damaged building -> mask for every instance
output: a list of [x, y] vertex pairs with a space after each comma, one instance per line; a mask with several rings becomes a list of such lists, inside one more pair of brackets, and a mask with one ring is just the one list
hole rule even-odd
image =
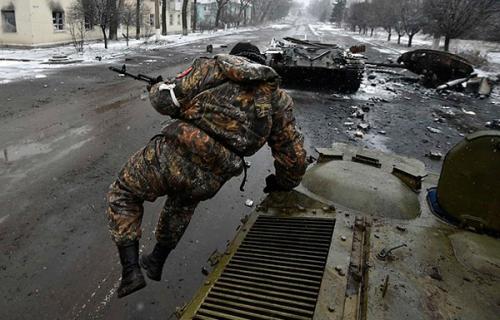
[[[0, 12], [1, 16], [0, 27], [0, 46], [20, 46], [24, 47], [47, 46], [71, 42], [72, 39], [67, 19], [67, 14], [75, 0], [0, 0]], [[178, 33], [182, 31], [181, 20], [181, 15], [182, 1], [178, 0], [169, 0], [168, 3], [166, 16], [168, 33]], [[154, 33], [154, 0], [144, 0], [144, 5], [141, 31], [146, 34], [150, 34]], [[102, 39], [102, 33], [99, 27], [90, 24], [86, 24], [88, 40], [95, 40]], [[188, 25], [190, 25], [190, 18], [188, 14]], [[127, 0], [134, 4], [136, 2], [132, 0]], [[123, 33], [118, 29], [119, 36]], [[130, 31], [135, 32], [135, 26]]]

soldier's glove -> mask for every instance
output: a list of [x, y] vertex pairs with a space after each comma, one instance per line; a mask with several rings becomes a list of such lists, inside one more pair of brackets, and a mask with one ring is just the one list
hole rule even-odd
[[267, 176], [265, 180], [266, 180], [266, 186], [263, 191], [265, 192], [263, 193], [282, 192], [291, 191], [288, 189], [286, 189], [282, 187], [278, 184], [276, 176], [274, 174], [270, 174], [272, 175]]

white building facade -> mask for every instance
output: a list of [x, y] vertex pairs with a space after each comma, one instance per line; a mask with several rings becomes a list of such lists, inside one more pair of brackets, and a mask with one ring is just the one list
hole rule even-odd
[[[22, 46], [26, 47], [43, 46], [47, 46], [71, 42], [72, 38], [69, 29], [66, 17], [67, 13], [75, 0], [0, 0], [0, 46]], [[166, 16], [168, 33], [178, 33], [182, 31], [182, 0], [159, 0], [162, 1], [167, 1], [167, 12]], [[154, 34], [155, 8], [155, 0], [142, 0], [144, 9], [141, 30], [142, 35], [149, 35]], [[87, 40], [93, 40], [102, 39], [102, 33], [99, 26], [92, 26], [87, 31]], [[191, 4], [188, 9], [188, 27], [190, 27], [191, 13]], [[131, 29], [135, 37], [135, 24]], [[125, 0], [135, 4], [135, 0]], [[123, 33], [118, 29], [119, 36]]]

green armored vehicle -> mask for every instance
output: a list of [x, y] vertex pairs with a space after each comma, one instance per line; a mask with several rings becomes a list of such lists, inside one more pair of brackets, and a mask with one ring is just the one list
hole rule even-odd
[[267, 58], [267, 63], [270, 67], [274, 68], [281, 77], [285, 88], [292, 88], [321, 90], [344, 93], [353, 93], [357, 91], [362, 83], [365, 66], [363, 58], [360, 56], [335, 44], [328, 44], [319, 42], [300, 40], [288, 37], [281, 40], [273, 40], [270, 46], [265, 53]]
[[440, 175], [426, 171], [423, 163], [417, 160], [341, 144], [334, 144], [332, 148], [318, 149], [319, 159], [307, 172], [301, 185], [294, 192], [270, 194], [256, 209], [241, 228], [202, 287], [180, 315], [181, 319], [370, 319], [463, 319], [500, 319], [500, 163], [500, 131], [487, 131], [470, 135], [447, 154]]

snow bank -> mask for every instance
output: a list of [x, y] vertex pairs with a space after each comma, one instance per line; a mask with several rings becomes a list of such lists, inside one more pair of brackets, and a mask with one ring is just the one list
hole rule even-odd
[[[24, 49], [4, 48], [0, 48], [0, 84], [4, 84], [12, 81], [26, 79], [41, 78], [46, 77], [58, 69], [86, 65], [90, 65], [100, 63], [113, 63], [121, 59], [125, 56], [136, 52], [139, 50], [153, 50], [161, 48], [175, 47], [184, 45], [198, 41], [223, 36], [258, 30], [257, 28], [251, 27], [243, 28], [191, 33], [186, 36], [177, 34], [164, 36], [160, 36], [159, 41], [155, 41], [155, 36], [150, 37], [145, 40], [130, 40], [128, 47], [125, 40], [117, 41], [112, 41], [108, 43], [108, 49], [105, 49], [103, 42], [90, 42], [85, 45], [83, 53], [76, 53], [73, 45], [66, 45], [48, 48]], [[71, 60], [80, 60], [81, 62], [66, 65], [50, 64], [43, 64], [56, 55], [62, 55], [66, 56]]]
[[272, 29], [279, 30], [288, 29], [292, 27], [291, 25], [287, 24], [275, 24], [268, 26], [268, 27]]

